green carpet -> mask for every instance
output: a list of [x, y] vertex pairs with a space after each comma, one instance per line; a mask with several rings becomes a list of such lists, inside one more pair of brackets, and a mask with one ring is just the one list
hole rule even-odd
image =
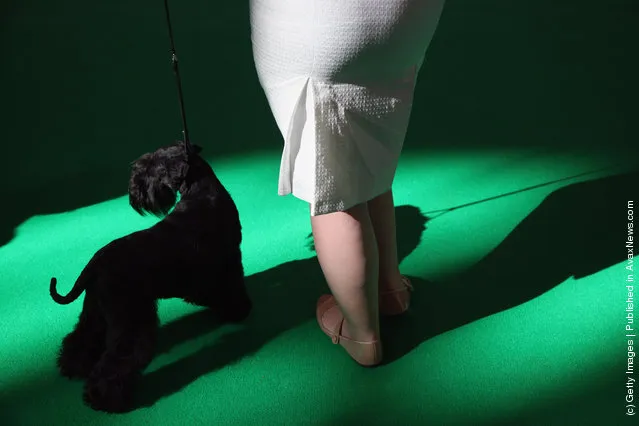
[[151, 225], [155, 219], [138, 217], [126, 203], [127, 167], [132, 160], [179, 135], [180, 124], [168, 55], [168, 43], [162, 6], [158, 1], [93, 3], [8, 0], [0, 5], [4, 64], [0, 69], [3, 86], [0, 256], [0, 424], [12, 426], [159, 425], [626, 425], [627, 365], [627, 202], [638, 200], [634, 86], [636, 7], [631, 0], [489, 1], [475, 3], [449, 0], [419, 81], [411, 125], [395, 183], [401, 270], [412, 278], [416, 289], [410, 313], [382, 323], [387, 363], [375, 369], [361, 369], [319, 331], [314, 318], [315, 300], [327, 290], [313, 251], [306, 204], [276, 195], [281, 140], [258, 84], [251, 59], [246, 2], [228, 2], [225, 8], [206, 0], [173, 3], [174, 27], [192, 135], [236, 200], [244, 228], [243, 249], [248, 285], [256, 309], [243, 325], [217, 327], [203, 311], [175, 300], [160, 303], [160, 351], [141, 381], [139, 409], [116, 416], [93, 412], [81, 403], [82, 384], [60, 378], [55, 368], [56, 350], [77, 319], [81, 303], [58, 307], [47, 294], [50, 277], [57, 276], [61, 292], [68, 290], [94, 251], [113, 239]]
[[[314, 301], [326, 289], [307, 237], [310, 229], [304, 203], [274, 195], [278, 156], [259, 155], [213, 162], [220, 176], [234, 196], [242, 215], [245, 239], [243, 244], [248, 284], [257, 307], [249, 320], [241, 326], [215, 327], [202, 312], [179, 301], [161, 302], [162, 352], [150, 366], [142, 384], [144, 409], [116, 417], [95, 413], [81, 405], [81, 385], [58, 378], [54, 364], [55, 350], [76, 320], [81, 304], [59, 307], [50, 300], [47, 289], [49, 277], [56, 275], [65, 292], [94, 251], [112, 239], [149, 225], [155, 220], [136, 216], [123, 197], [62, 214], [33, 217], [18, 228], [16, 238], [0, 249], [2, 358], [4, 367], [0, 372], [4, 418], [12, 425], [165, 424], [312, 424], [483, 424], [500, 420], [533, 424], [598, 424], [623, 417], [624, 329], [624, 229], [601, 226], [624, 222], [625, 198], [636, 176], [597, 173], [491, 198], [600, 168], [598, 162], [520, 153], [484, 153], [482, 158], [449, 154], [405, 156], [399, 168], [396, 189], [402, 271], [415, 278], [416, 294], [410, 314], [383, 324], [390, 363], [371, 371], [357, 366], [321, 333], [314, 322]], [[450, 211], [456, 205], [487, 200]]]

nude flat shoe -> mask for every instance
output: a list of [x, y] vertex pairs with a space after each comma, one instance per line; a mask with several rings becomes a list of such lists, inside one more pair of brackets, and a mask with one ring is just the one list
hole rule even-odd
[[379, 340], [366, 342], [358, 341], [345, 337], [341, 334], [344, 321], [343, 315], [333, 296], [329, 295], [323, 295], [318, 300], [316, 309], [317, 321], [323, 332], [331, 339], [334, 344], [340, 344], [355, 361], [362, 366], [371, 367], [380, 364], [382, 360], [382, 346]]
[[379, 309], [380, 315], [389, 316], [393, 316], [402, 314], [406, 312], [410, 306], [411, 292], [413, 291], [413, 287], [409, 279], [402, 275], [401, 278], [401, 282], [402, 286], [398, 288], [379, 292]]

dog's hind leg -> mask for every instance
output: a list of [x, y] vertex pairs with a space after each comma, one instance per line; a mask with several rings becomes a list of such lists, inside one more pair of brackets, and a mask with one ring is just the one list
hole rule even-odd
[[129, 300], [125, 304], [120, 300], [110, 304], [109, 309], [104, 309], [107, 314], [108, 327], [106, 343], [106, 350], [90, 375], [85, 385], [84, 394], [84, 402], [96, 410], [110, 412], [124, 412], [131, 409], [134, 401], [134, 392], [137, 382], [143, 371], [151, 363], [155, 350], [158, 325], [157, 305], [154, 300], [137, 301]]
[[96, 301], [95, 296], [92, 292], [88, 291], [85, 296], [82, 311], [74, 330], [66, 336], [63, 340], [57, 360], [58, 367], [62, 376], [72, 379], [84, 379], [88, 377], [91, 371], [99, 359], [105, 348], [106, 326], [106, 322]]

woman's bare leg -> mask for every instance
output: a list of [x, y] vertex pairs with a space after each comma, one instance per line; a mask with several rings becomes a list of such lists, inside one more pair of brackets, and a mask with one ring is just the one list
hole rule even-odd
[[380, 315], [391, 316], [403, 314], [408, 310], [410, 303], [412, 286], [409, 280], [400, 274], [397, 246], [395, 210], [392, 189], [369, 201], [368, 208], [377, 241], [379, 256], [379, 309]]
[[[363, 203], [346, 211], [314, 216], [310, 216], [318, 259], [326, 280], [337, 303], [344, 317], [342, 335], [351, 339], [364, 342], [379, 340], [378, 274], [379, 268], [377, 243], [367, 205]], [[345, 348], [357, 359], [357, 354], [351, 351], [371, 350], [364, 345]]]
[[392, 189], [371, 200], [367, 204], [370, 217], [376, 238], [379, 256], [379, 291], [382, 292], [402, 287], [397, 248], [395, 209]]

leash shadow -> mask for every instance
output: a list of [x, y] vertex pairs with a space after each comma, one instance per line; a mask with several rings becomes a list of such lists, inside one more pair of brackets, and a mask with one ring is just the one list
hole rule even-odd
[[382, 332], [392, 327], [393, 333], [385, 333], [385, 362], [394, 362], [427, 340], [480, 319], [525, 303], [547, 292], [571, 277], [577, 280], [589, 276], [626, 260], [625, 240], [627, 233], [627, 202], [639, 198], [639, 171], [625, 173], [568, 185], [551, 193], [525, 218], [521, 221], [501, 243], [473, 266], [447, 280], [437, 283], [428, 282], [418, 277], [413, 278], [416, 289], [409, 312], [400, 318], [394, 318], [382, 324]]

